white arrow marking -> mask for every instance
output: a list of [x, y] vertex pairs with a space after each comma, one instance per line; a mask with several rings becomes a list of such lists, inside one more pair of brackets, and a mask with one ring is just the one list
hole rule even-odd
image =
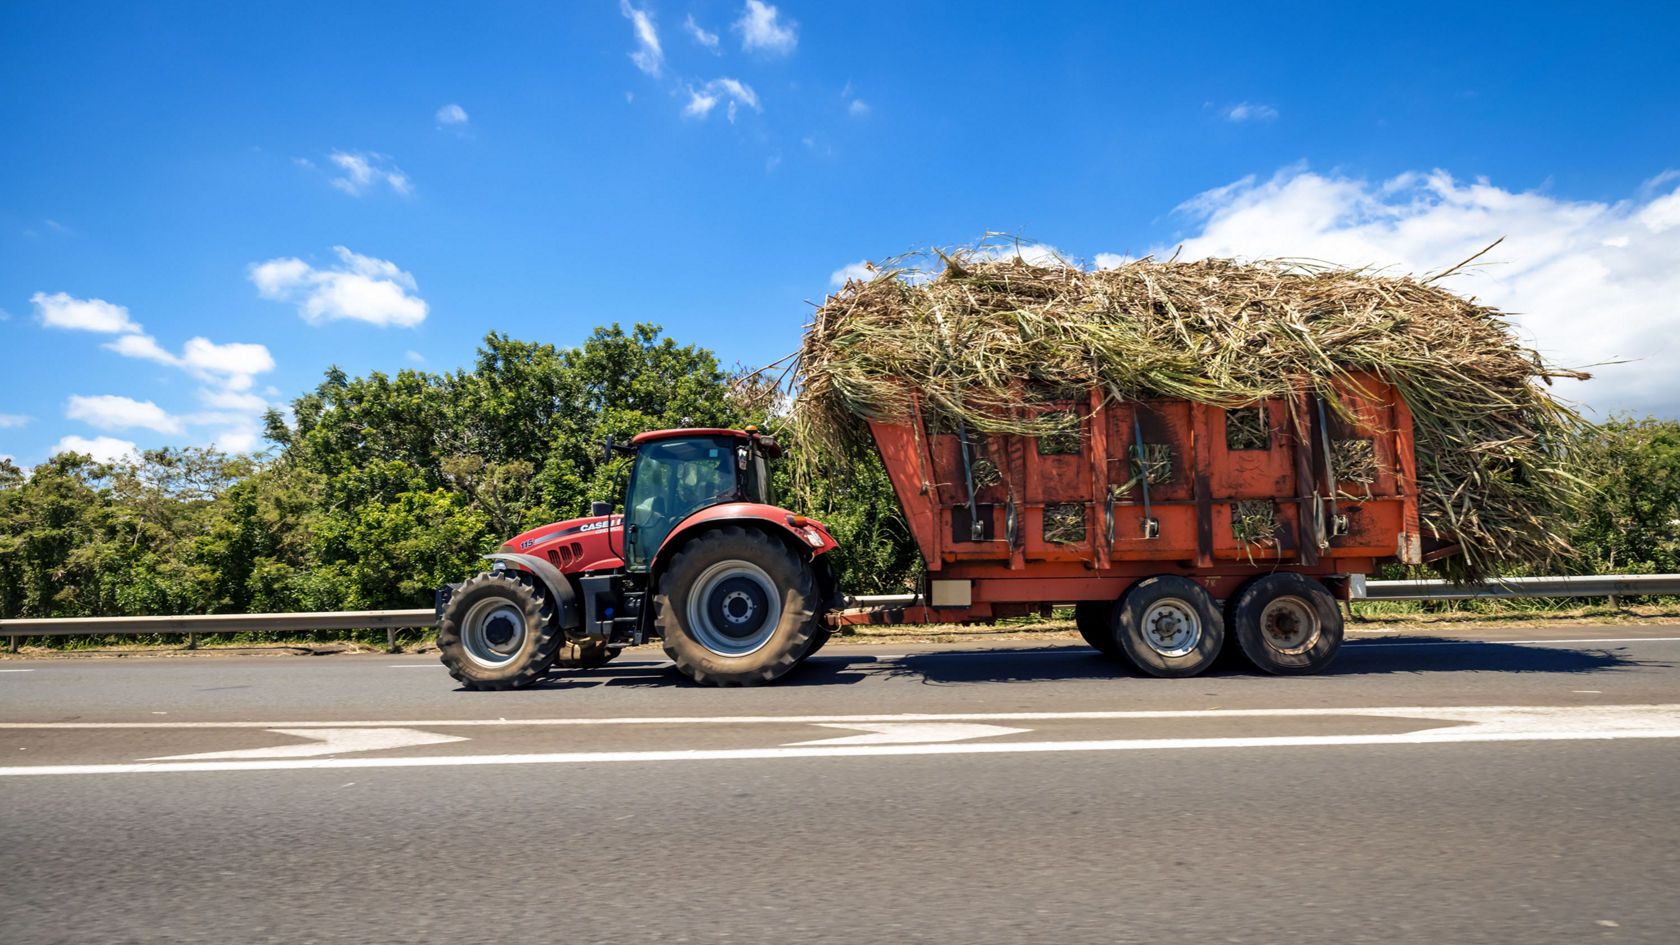
[[984, 724], [960, 723], [882, 723], [878, 724], [824, 724], [820, 727], [866, 731], [870, 734], [789, 743], [783, 747], [802, 746], [844, 746], [950, 742], [1024, 732], [1031, 730]]
[[310, 739], [306, 743], [274, 747], [191, 754], [142, 759], [148, 761], [189, 761], [249, 759], [289, 759], [446, 743], [468, 740], [464, 737], [438, 734], [403, 728], [352, 728], [338, 729], [318, 728], [314, 729], [268, 729], [275, 733]]

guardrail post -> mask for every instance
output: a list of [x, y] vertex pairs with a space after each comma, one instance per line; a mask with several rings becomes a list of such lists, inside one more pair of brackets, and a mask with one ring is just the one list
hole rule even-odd
[[393, 653], [398, 652], [396, 641], [396, 627], [388, 627], [387, 632], [388, 652]]
[[19, 647], [18, 636], [12, 634], [9, 638], [8, 652], [13, 653], [17, 653]]
[[196, 633], [190, 632], [187, 635], [187, 650], [196, 649]]

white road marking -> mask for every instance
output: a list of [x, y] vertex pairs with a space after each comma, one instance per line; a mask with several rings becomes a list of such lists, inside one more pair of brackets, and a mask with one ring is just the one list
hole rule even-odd
[[20, 673], [33, 672], [33, 669], [0, 669], [0, 673]]
[[1680, 704], [1600, 706], [1420, 706], [1175, 710], [1131, 710], [1052, 712], [939, 713], [778, 716], [645, 717], [470, 719], [319, 721], [86, 722], [0, 722], [0, 730], [150, 729], [281, 728], [334, 728], [530, 726], [549, 727], [632, 725], [745, 725], [784, 724], [846, 725], [856, 723], [940, 722], [995, 722], [1193, 719], [1352, 716], [1447, 718], [1447, 713], [1473, 713], [1484, 715], [1530, 712], [1538, 708], [1561, 713], [1623, 710], [1680, 713]]
[[1598, 708], [1532, 707], [1511, 715], [1492, 715], [1470, 708], [1434, 713], [1471, 724], [1396, 734], [1121, 739], [1115, 740], [957, 743], [898, 745], [803, 746], [751, 749], [627, 751], [414, 757], [152, 762], [113, 764], [0, 767], [0, 776], [79, 775], [510, 765], [541, 765], [859, 757], [1157, 750], [1425, 745], [1501, 742], [1680, 738], [1680, 707], [1621, 706]]
[[839, 724], [833, 723], [818, 723], [827, 728], [864, 730], [870, 734], [788, 743], [787, 747], [825, 745], [830, 746], [921, 743], [940, 743], [1026, 732], [1031, 730], [984, 724], [915, 722], [911, 723]]
[[1068, 741], [952, 743], [904, 745], [787, 746], [772, 748], [545, 753], [459, 756], [188, 761], [158, 761], [141, 763], [0, 767], [0, 777], [11, 776], [212, 772], [542, 764], [546, 765], [727, 760], [764, 760], [798, 758], [1158, 750], [1409, 745], [1503, 742], [1680, 738], [1680, 705], [1589, 707], [1470, 707], [1435, 709], [1413, 708], [1343, 712], [1348, 715], [1399, 717], [1466, 723], [1406, 733], [1334, 735], [1119, 739]]
[[468, 740], [463, 737], [424, 732], [406, 728], [285, 729], [277, 728], [269, 731], [311, 740], [306, 743], [264, 748], [223, 751], [158, 757], [145, 761], [212, 761], [246, 759], [284, 759], [313, 757], [325, 755], [420, 746]]

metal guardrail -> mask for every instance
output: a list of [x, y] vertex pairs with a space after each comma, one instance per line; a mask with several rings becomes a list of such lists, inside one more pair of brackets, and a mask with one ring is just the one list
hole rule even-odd
[[18, 637], [111, 634], [187, 633], [189, 647], [195, 646], [198, 633], [340, 630], [347, 629], [386, 629], [388, 647], [395, 650], [395, 632], [399, 628], [432, 626], [436, 621], [435, 611], [429, 608], [406, 610], [262, 614], [238, 614], [70, 618], [21, 618], [0, 620], [0, 634], [11, 637], [9, 648], [15, 652]]
[[[10, 636], [10, 648], [15, 651], [19, 637], [112, 634], [187, 633], [189, 647], [196, 645], [196, 634], [247, 631], [263, 632], [356, 629], [386, 629], [388, 646], [395, 648], [395, 631], [400, 628], [433, 626], [436, 617], [432, 609], [382, 611], [73, 618], [21, 618], [0, 620], [0, 636]], [[1680, 574], [1641, 574], [1637, 575], [1554, 576], [1489, 579], [1478, 584], [1460, 586], [1444, 580], [1391, 581], [1352, 580], [1350, 589], [1355, 600], [1446, 600], [1494, 598], [1611, 597], [1680, 593]], [[911, 606], [918, 602], [917, 594], [856, 596], [846, 599], [851, 607], [877, 609]]]

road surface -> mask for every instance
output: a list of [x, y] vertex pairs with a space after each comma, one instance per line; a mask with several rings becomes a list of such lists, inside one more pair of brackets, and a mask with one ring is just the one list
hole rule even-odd
[[831, 646], [787, 684], [749, 691], [691, 686], [648, 652], [518, 693], [461, 692], [430, 656], [0, 661], [0, 938], [7, 942], [833, 942], [1076, 943], [1675, 942], [1680, 916], [1680, 627], [1615, 627], [1457, 632], [1456, 638], [1360, 636], [1326, 676], [1272, 679], [1229, 669], [1189, 681], [1142, 678], [1076, 646]]

